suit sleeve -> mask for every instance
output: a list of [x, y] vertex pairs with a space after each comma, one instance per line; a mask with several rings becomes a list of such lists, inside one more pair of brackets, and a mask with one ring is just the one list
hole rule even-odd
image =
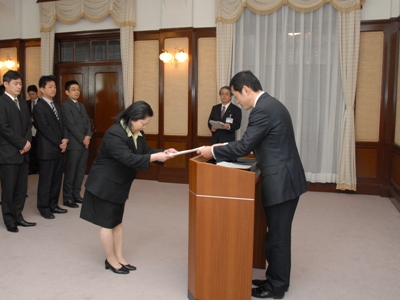
[[150, 165], [150, 153], [140, 154], [135, 154], [129, 146], [133, 142], [132, 138], [128, 137], [122, 128], [120, 131], [118, 127], [111, 127], [107, 132], [103, 140], [104, 146], [104, 151], [106, 151], [107, 155], [129, 168], [145, 170], [149, 169]]
[[211, 120], [213, 120], [213, 109], [212, 107], [207, 123], [207, 125], [210, 131], [211, 131], [211, 127], [212, 127], [210, 123], [208, 122]]
[[234, 123], [230, 124], [230, 128], [229, 130], [230, 132], [235, 131], [239, 129], [241, 125], [242, 114], [242, 110], [237, 106], [233, 104], [231, 104], [232, 106], [232, 114], [233, 122]]
[[233, 159], [244, 156], [248, 155], [266, 136], [270, 130], [270, 118], [267, 112], [258, 107], [255, 107], [250, 114], [248, 126], [241, 140], [233, 142], [229, 142], [227, 145], [215, 147], [213, 149], [216, 160], [219, 161]]
[[33, 112], [33, 116], [35, 121], [36, 126], [42, 135], [54, 145], [58, 147], [60, 145], [61, 141], [58, 135], [53, 132], [53, 129], [51, 124], [50, 123], [48, 118], [51, 117], [45, 110], [45, 105], [49, 105], [47, 103], [43, 102], [43, 104], [39, 105], [39, 102], [35, 107], [35, 108]]
[[62, 117], [63, 119], [69, 135], [71, 135], [77, 140], [82, 143], [85, 137], [79, 128], [77, 127], [73, 121], [74, 119], [72, 108], [76, 109], [72, 107], [68, 103], [64, 103], [61, 107]]
[[[3, 101], [0, 105], [0, 135], [7, 141], [19, 150], [23, 149], [23, 148], [28, 140], [31, 141], [31, 136], [27, 131], [24, 139], [20, 134], [16, 133], [9, 122], [9, 118], [14, 118], [18, 116], [11, 114], [11, 110], [6, 107], [7, 104], [5, 103], [6, 99], [2, 98], [0, 101]], [[26, 130], [30, 129], [30, 120], [27, 124], [27, 128]]]

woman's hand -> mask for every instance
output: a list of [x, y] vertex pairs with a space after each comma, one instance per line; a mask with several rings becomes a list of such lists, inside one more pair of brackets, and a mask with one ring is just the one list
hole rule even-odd
[[170, 153], [174, 153], [179, 152], [173, 148], [169, 148], [171, 149], [165, 150], [166, 151], [151, 154], [150, 158], [150, 162], [158, 161], [160, 162], [164, 162], [172, 158], [174, 158], [174, 156], [170, 155]]

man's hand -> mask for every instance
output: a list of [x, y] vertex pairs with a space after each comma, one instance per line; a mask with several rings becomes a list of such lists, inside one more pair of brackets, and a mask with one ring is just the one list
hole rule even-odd
[[210, 146], [206, 146], [201, 149], [197, 151], [197, 154], [201, 154], [202, 156], [206, 158], [210, 158], [213, 157], [212, 152], [212, 147]]
[[65, 152], [67, 147], [68, 141], [68, 139], [63, 139], [60, 145], [59, 146], [61, 150], [61, 152]]
[[85, 136], [84, 140], [82, 142], [86, 149], [90, 148], [89, 147], [90, 142], [91, 138], [90, 136]]
[[31, 143], [28, 141], [27, 141], [23, 149], [20, 150], [20, 154], [23, 154], [29, 151], [31, 147]]

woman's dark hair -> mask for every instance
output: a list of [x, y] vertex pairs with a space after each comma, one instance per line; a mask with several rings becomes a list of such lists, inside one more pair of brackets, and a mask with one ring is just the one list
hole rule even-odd
[[120, 123], [121, 119], [122, 121], [123, 119], [125, 124], [130, 124], [130, 121], [136, 121], [144, 119], [148, 117], [152, 117], [153, 116], [153, 112], [150, 106], [147, 102], [141, 100], [136, 102], [132, 104], [118, 115], [116, 119], [115, 123]]
[[243, 86], [246, 86], [250, 88], [255, 92], [263, 90], [260, 82], [256, 76], [250, 71], [246, 70], [248, 71], [242, 71], [238, 73], [231, 79], [229, 87], [230, 85], [231, 89], [233, 87], [234, 91], [238, 91], [238, 92], [242, 93]]

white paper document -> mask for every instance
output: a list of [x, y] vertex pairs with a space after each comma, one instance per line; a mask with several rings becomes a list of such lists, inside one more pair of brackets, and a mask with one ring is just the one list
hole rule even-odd
[[222, 125], [225, 123], [219, 121], [209, 120], [209, 123], [213, 126], [218, 129], [223, 129]]
[[218, 166], [222, 166], [231, 168], [242, 169], [251, 169], [254, 163], [250, 163], [236, 162], [230, 162], [222, 161], [217, 163]]
[[167, 153], [172, 156], [176, 156], [188, 153], [195, 152], [205, 147], [203, 146], [200, 147], [187, 150], [180, 151], [175, 153]]

